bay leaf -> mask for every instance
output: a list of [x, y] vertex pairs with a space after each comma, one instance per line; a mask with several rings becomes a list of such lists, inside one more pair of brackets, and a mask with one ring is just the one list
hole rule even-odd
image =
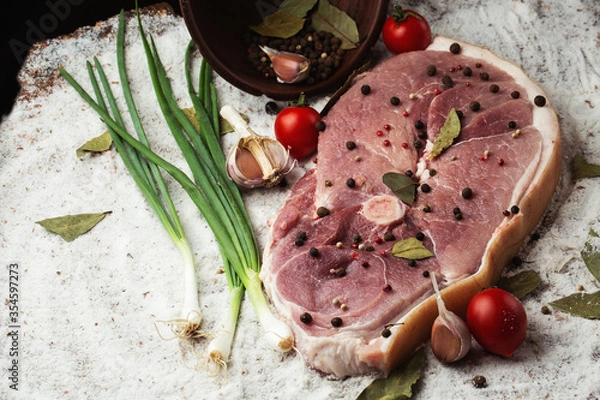
[[413, 386], [417, 383], [420, 378], [422, 369], [425, 363], [425, 353], [422, 346], [403, 366], [393, 371], [385, 378], [376, 379], [367, 387], [362, 391], [356, 400], [403, 400], [410, 399], [413, 394]]
[[390, 188], [394, 193], [397, 196], [406, 204], [413, 204], [416, 194], [416, 190], [418, 183], [409, 177], [404, 174], [392, 172], [388, 172], [383, 175], [382, 179], [384, 184]]
[[588, 235], [588, 239], [584, 246], [584, 248], [581, 252], [581, 256], [586, 266], [592, 275], [600, 282], [600, 250], [597, 245], [593, 243], [594, 241], [598, 242], [598, 235], [592, 228]]
[[573, 180], [577, 180], [587, 178], [592, 178], [600, 176], [600, 165], [592, 164], [587, 161], [582, 157], [576, 154], [573, 161]]
[[59, 235], [68, 242], [71, 242], [81, 235], [89, 231], [101, 221], [102, 221], [107, 214], [111, 213], [111, 211], [99, 213], [91, 213], [68, 215], [41, 220], [35, 222], [51, 232]]
[[355, 48], [360, 40], [357, 26], [355, 22], [347, 13], [332, 5], [327, 1], [321, 0], [316, 10], [312, 16], [312, 26], [317, 31], [324, 31], [332, 33], [342, 41], [341, 48], [347, 50]]
[[498, 287], [511, 293], [520, 299], [537, 288], [541, 282], [541, 278], [537, 272], [532, 270], [526, 270], [509, 277], [504, 277], [499, 280], [497, 285]]
[[590, 319], [600, 319], [600, 291], [593, 293], [575, 293], [561, 299], [549, 303], [552, 307], [571, 314], [575, 316], [578, 316]]
[[434, 142], [433, 147], [431, 153], [431, 159], [436, 157], [453, 144], [455, 138], [460, 134], [461, 126], [460, 119], [455, 109], [453, 107], [449, 113], [443, 125], [440, 129], [440, 131]]
[[392, 249], [392, 255], [401, 258], [412, 260], [418, 260], [428, 258], [435, 255], [425, 247], [422, 242], [415, 238], [408, 238], [403, 240], [402, 240], [395, 243]]
[[84, 144], [76, 150], [76, 155], [79, 159], [88, 153], [98, 153], [103, 152], [109, 150], [112, 144], [112, 139], [109, 131], [107, 130], [101, 135], [91, 139]]
[[300, 18], [284, 10], [279, 10], [265, 17], [259, 25], [250, 26], [250, 29], [263, 36], [282, 38], [284, 39], [292, 36], [299, 32], [303, 27], [305, 22], [305, 18]]
[[279, 10], [283, 10], [292, 15], [299, 18], [304, 18], [307, 14], [316, 4], [318, 0], [284, 0], [279, 7]]

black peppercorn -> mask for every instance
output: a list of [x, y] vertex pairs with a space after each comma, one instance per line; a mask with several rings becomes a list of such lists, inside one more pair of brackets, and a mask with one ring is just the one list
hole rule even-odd
[[406, 176], [411, 177], [412, 177], [414, 173], [413, 172], [412, 170], [407, 170], [405, 173]]
[[400, 104], [400, 99], [396, 96], [392, 96], [390, 99], [390, 104], [394, 106], [396, 106]]
[[453, 86], [453, 81], [451, 77], [446, 75], [442, 78], [442, 82], [445, 88], [452, 88]]
[[316, 122], [315, 127], [317, 130], [317, 131], [321, 132], [325, 130], [326, 129], [326, 125], [324, 121], [320, 120], [321, 121]]
[[420, 241], [423, 241], [425, 238], [425, 234], [422, 232], [418, 232], [416, 235], [416, 239]]
[[415, 141], [414, 144], [413, 144], [416, 149], [421, 149], [423, 147], [423, 143], [419, 141]]
[[425, 125], [422, 120], [419, 120], [415, 121], [414, 125], [417, 130], [421, 130], [423, 129]]
[[461, 214], [461, 211], [459, 207], [455, 207], [453, 210], [453, 214], [456, 215]]
[[329, 215], [329, 210], [327, 208], [323, 207], [319, 207], [316, 212], [318, 217], [324, 217], [328, 215]]
[[514, 205], [512, 207], [511, 205], [510, 212], [513, 214], [518, 214], [520, 210], [518, 206]]
[[341, 327], [343, 323], [342, 319], [339, 317], [335, 317], [330, 320], [332, 327]]
[[296, 239], [303, 240], [303, 241], [307, 239], [307, 235], [306, 232], [302, 231], [298, 231], [296, 235]]
[[436, 66], [432, 65], [429, 65], [426, 70], [428, 76], [433, 76], [437, 73], [437, 69]]
[[315, 257], [317, 257], [319, 254], [319, 252], [317, 248], [313, 247], [311, 248], [310, 248], [309, 252], [310, 256]]
[[430, 275], [429, 271], [423, 271], [422, 275], [424, 276], [422, 277], [428, 278]]
[[351, 188], [355, 187], [356, 185], [356, 183], [354, 179], [353, 178], [349, 178], [346, 182], [346, 185]]
[[416, 266], [416, 260], [412, 259], [411, 259], [409, 260], [408, 261], [408, 266], [412, 268]]
[[305, 312], [300, 315], [300, 321], [305, 324], [310, 324], [312, 321], [312, 317], [309, 313]]
[[546, 102], [546, 98], [544, 96], [538, 95], [539, 96], [535, 96], [534, 100], [534, 104], [539, 107], [541, 107], [545, 106]]
[[515, 129], [517, 125], [515, 121], [509, 121], [508, 126], [511, 129]]
[[480, 110], [481, 106], [479, 102], [478, 101], [474, 101], [470, 103], [469, 106], [471, 110], [476, 112]]
[[427, 184], [425, 183], [420, 185], [420, 188], [423, 193], [429, 193], [431, 191], [431, 187]]
[[470, 199], [472, 198], [473, 192], [471, 188], [467, 187], [461, 190], [461, 196], [465, 199]]
[[369, 245], [365, 247], [365, 250], [369, 252], [371, 252], [375, 250], [375, 248], [371, 245]]
[[490, 89], [490, 92], [494, 93], [498, 93], [500, 89], [498, 85], [496, 84], [492, 84], [489, 89]]
[[485, 377], [480, 375], [476, 375], [472, 380], [472, 382], [475, 388], [479, 388], [478, 389], [487, 387], [487, 382]]
[[348, 150], [352, 150], [356, 148], [356, 143], [352, 141], [348, 141], [347, 143], [346, 141], [346, 147]]
[[419, 131], [417, 135], [419, 138], [420, 139], [427, 139], [428, 137], [427, 132], [423, 130], [422, 130], [420, 131]]
[[465, 67], [463, 70], [463, 75], [468, 77], [472, 76], [472, 69], [469, 67]]
[[277, 103], [274, 101], [268, 101], [265, 105], [265, 110], [267, 114], [272, 115], [277, 115], [279, 110], [278, 107]]
[[367, 95], [370, 94], [371, 90], [371, 88], [370, 86], [365, 84], [361, 86], [361, 92], [363, 95]]
[[449, 49], [452, 54], [458, 54], [461, 52], [461, 48], [460, 44], [456, 43], [452, 43]]
[[511, 97], [514, 99], [518, 99], [520, 96], [520, 92], [518, 91], [515, 91], [511, 92]]
[[434, 169], [433, 168], [429, 169], [429, 176], [432, 177], [436, 175], [437, 173], [438, 172]]
[[488, 73], [487, 72], [483, 72], [481, 73], [480, 74], [480, 78], [485, 81], [489, 80], [489, 78], [490, 78]]
[[304, 240], [298, 239], [295, 240], [295, 245], [299, 247], [303, 246], [304, 244]]
[[462, 220], [463, 218], [463, 217], [462, 213], [457, 213], [459, 214], [455, 214], [454, 216], [456, 220]]
[[387, 327], [382, 330], [381, 335], [382, 337], [387, 338], [391, 336], [391, 330]]
[[384, 240], [389, 242], [390, 241], [394, 241], [395, 239], [395, 235], [390, 231], [386, 231], [384, 235]]

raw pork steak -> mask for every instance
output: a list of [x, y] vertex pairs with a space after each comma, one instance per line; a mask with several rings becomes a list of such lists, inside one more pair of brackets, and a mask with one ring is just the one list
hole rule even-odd
[[[359, 77], [324, 119], [328, 128], [320, 135], [317, 166], [296, 183], [282, 208], [270, 222], [270, 241], [265, 250], [261, 279], [276, 308], [294, 329], [298, 349], [313, 368], [339, 376], [389, 371], [428, 339], [432, 323], [437, 314], [430, 274], [433, 270], [443, 288], [442, 295], [448, 307], [463, 316], [468, 300], [478, 291], [495, 283], [503, 268], [541, 218], [556, 186], [560, 168], [560, 143], [557, 118], [541, 89], [527, 78], [519, 68], [481, 48], [438, 36], [427, 50], [392, 57]], [[381, 179], [389, 172], [407, 175], [415, 180], [407, 189], [417, 188], [414, 199], [402, 201]], [[418, 239], [434, 256], [416, 260], [392, 255], [395, 242]], [[439, 150], [435, 144], [442, 130], [451, 140]], [[461, 123], [450, 128], [445, 123], [452, 116]], [[392, 336], [381, 335], [386, 327]]]

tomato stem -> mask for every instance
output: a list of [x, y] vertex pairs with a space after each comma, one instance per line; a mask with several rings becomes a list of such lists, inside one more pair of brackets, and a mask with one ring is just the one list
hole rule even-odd
[[401, 6], [396, 4], [394, 7], [394, 10], [392, 14], [393, 17], [395, 22], [398, 23], [399, 23], [405, 20], [407, 17], [403, 10]]
[[396, 5], [394, 6], [394, 10], [392, 13], [393, 19], [394, 17], [394, 22], [399, 23], [404, 21], [409, 17], [411, 16], [417, 19], [421, 20], [422, 18], [421, 16], [410, 10], [404, 11], [400, 5]]

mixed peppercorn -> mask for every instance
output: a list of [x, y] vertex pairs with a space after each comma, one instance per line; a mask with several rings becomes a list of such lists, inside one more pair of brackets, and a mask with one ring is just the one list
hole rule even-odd
[[261, 50], [259, 46], [266, 46], [273, 49], [302, 55], [310, 61], [311, 66], [307, 79], [302, 82], [310, 85], [325, 80], [331, 76], [342, 64], [346, 51], [341, 48], [342, 41], [329, 32], [318, 32], [313, 29], [308, 19], [303, 29], [295, 35], [289, 38], [266, 37], [250, 30], [244, 34], [244, 41], [247, 47], [247, 58], [259, 74], [269, 79], [275, 79], [276, 76], [269, 58], [265, 52]]

